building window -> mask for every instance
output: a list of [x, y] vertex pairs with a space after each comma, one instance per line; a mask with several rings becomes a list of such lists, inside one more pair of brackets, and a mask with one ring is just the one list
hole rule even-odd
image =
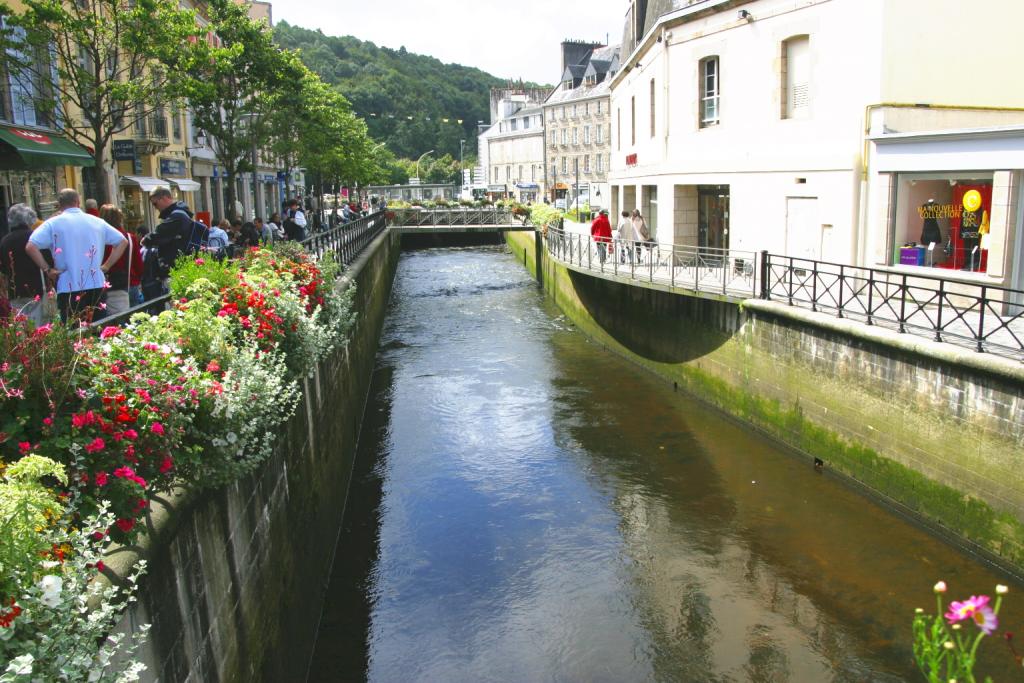
[[531, 164], [531, 182], [536, 182], [536, 177], [537, 165], [535, 165]]
[[596, 139], [597, 144], [603, 144], [603, 125], [600, 124], [595, 127]]
[[522, 181], [523, 179], [523, 166], [519, 164], [518, 169], [517, 181]]
[[585, 125], [583, 129], [584, 133], [583, 134], [583, 138], [584, 144], [590, 144], [591, 140], [590, 125]]
[[591, 156], [589, 154], [584, 156], [584, 173], [590, 173], [591, 160]]
[[635, 146], [636, 142], [636, 101], [634, 95], [631, 99], [631, 144]]
[[596, 157], [596, 170], [598, 173], [602, 173], [604, 169], [603, 158], [603, 154], [598, 154]]
[[569, 80], [563, 81], [563, 89], [566, 90], [571, 90], [572, 88], [572, 81], [570, 78]]
[[572, 134], [572, 145], [579, 145], [579, 129], [574, 126]]
[[172, 109], [171, 114], [172, 130], [173, 140], [176, 142], [181, 142], [182, 138], [182, 133], [181, 112], [176, 105]]
[[517, 123], [517, 119], [511, 119], [510, 122], [510, 130], [512, 131], [516, 131], [518, 127]]
[[655, 80], [651, 78], [649, 87], [650, 91], [650, 135], [653, 139], [656, 133], [656, 103]]
[[719, 119], [720, 78], [719, 71], [719, 58], [716, 56], [703, 59], [700, 63], [700, 127], [706, 127], [719, 124]]
[[499, 169], [496, 165], [493, 170], [493, 178], [492, 182], [496, 184], [498, 182], [499, 174]]
[[572, 117], [575, 118], [578, 116], [577, 105], [573, 103], [572, 108]]
[[602, 113], [602, 103], [599, 99], [596, 103], [596, 114], [599, 115]]
[[530, 128], [530, 121], [529, 117], [527, 117], [523, 119], [523, 129], [525, 130]]
[[566, 108], [564, 105], [561, 109], [561, 119], [564, 120], [566, 119]]
[[555, 143], [556, 145], [556, 133], [553, 129], [550, 133], [550, 144], [554, 145]]
[[568, 173], [568, 170], [567, 157], [562, 157], [562, 174], [564, 175]]
[[561, 132], [561, 144], [564, 145], [568, 144], [568, 129], [562, 129]]
[[511, 178], [511, 165], [507, 165], [505, 171], [505, 178], [506, 182], [510, 180]]
[[893, 251], [891, 258], [894, 265], [934, 267], [960, 271], [987, 272], [988, 248], [995, 171], [963, 171], [958, 173], [899, 174], [896, 179], [896, 204], [893, 224], [890, 229]]
[[782, 113], [783, 118], [807, 118], [809, 111], [810, 53], [809, 36], [803, 35], [790, 38], [782, 43], [781, 78], [783, 108]]
[[551, 172], [552, 178], [558, 177], [557, 176], [557, 164], [552, 164], [551, 168]]
[[584, 103], [584, 115], [588, 117], [590, 113], [589, 108], [589, 102]]

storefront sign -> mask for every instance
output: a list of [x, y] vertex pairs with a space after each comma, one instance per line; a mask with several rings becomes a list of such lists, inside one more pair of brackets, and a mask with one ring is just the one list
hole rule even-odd
[[638, 161], [638, 157], [636, 153], [633, 153], [626, 156], [626, 165], [631, 167], [637, 165]]
[[134, 158], [133, 169], [135, 175], [142, 175], [143, 171], [143, 164], [141, 158]]
[[976, 212], [982, 205], [982, 195], [976, 190], [970, 190], [964, 194], [963, 201], [963, 205], [966, 210], [970, 212]]
[[488, 192], [493, 193], [503, 193], [507, 191], [506, 185], [488, 185]]
[[114, 140], [112, 143], [112, 156], [115, 161], [131, 161], [135, 160], [136, 154], [135, 140]]
[[52, 145], [52, 139], [41, 133], [33, 131], [12, 128], [10, 129], [13, 134], [26, 140], [43, 145]]
[[181, 177], [186, 176], [186, 169], [185, 162], [181, 160], [161, 158], [160, 161], [160, 175], [164, 176]]
[[961, 206], [953, 204], [927, 204], [918, 208], [919, 218], [924, 219], [960, 218], [962, 214], [963, 210]]

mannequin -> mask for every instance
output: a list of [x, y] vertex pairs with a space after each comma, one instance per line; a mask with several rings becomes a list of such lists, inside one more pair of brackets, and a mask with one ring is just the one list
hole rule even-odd
[[929, 199], [921, 208], [921, 213], [924, 217], [922, 231], [919, 242], [923, 245], [927, 246], [933, 243], [942, 243], [942, 234], [936, 216], [934, 199]]

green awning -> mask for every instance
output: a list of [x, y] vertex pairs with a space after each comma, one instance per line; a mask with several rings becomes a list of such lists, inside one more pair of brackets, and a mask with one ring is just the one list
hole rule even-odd
[[46, 169], [62, 166], [84, 166], [91, 167], [95, 165], [92, 154], [84, 148], [65, 138], [51, 133], [10, 126], [0, 126], [0, 168], [10, 170], [33, 169]]

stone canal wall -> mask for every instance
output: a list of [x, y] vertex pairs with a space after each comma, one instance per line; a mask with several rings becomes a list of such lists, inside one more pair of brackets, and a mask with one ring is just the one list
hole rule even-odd
[[548, 258], [529, 234], [510, 234], [506, 238], [515, 256], [537, 277], [538, 273], [548, 296], [586, 335], [804, 454], [823, 459], [826, 471], [840, 473], [896, 509], [908, 514], [970, 550], [978, 551], [1020, 577], [1024, 570], [1024, 366], [770, 302], [750, 301], [742, 305], [647, 289], [577, 273]]
[[260, 470], [224, 489], [194, 497], [185, 491], [154, 504], [151, 524], [157, 531], [144, 547], [123, 548], [106, 563], [116, 572], [143, 557], [149, 562], [138, 605], [126, 615], [121, 627], [128, 630], [140, 623], [152, 623], [149, 640], [139, 656], [148, 666], [144, 680], [179, 681], [304, 681], [313, 646], [347, 495], [352, 463], [380, 335], [400, 250], [398, 236], [385, 231], [339, 280], [339, 286], [356, 285], [355, 305], [358, 316], [349, 344], [331, 355], [303, 385], [303, 398], [281, 439], [277, 452]]

